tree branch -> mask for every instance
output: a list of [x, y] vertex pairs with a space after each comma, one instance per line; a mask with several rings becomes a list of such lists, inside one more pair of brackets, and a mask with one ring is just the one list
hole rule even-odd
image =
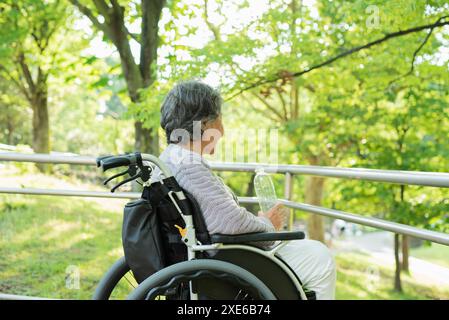
[[12, 76], [7, 68], [0, 64], [0, 70], [4, 70], [5, 74], [9, 80], [13, 82], [16, 86], [23, 94], [28, 101], [31, 101], [31, 97], [29, 94], [29, 93], [26, 88], [20, 80], [18, 80]]
[[285, 99], [284, 100], [282, 89], [278, 87], [276, 87], [275, 90], [277, 92], [279, 99], [281, 102], [282, 107], [283, 111], [283, 118], [286, 122], [288, 119], [288, 113], [287, 111]]
[[418, 48], [414, 51], [412, 59], [411, 66], [409, 72], [410, 75], [412, 73], [414, 69], [414, 65], [416, 58], [417, 55], [427, 42], [429, 39], [434, 29], [435, 28], [431, 28], [427, 35], [426, 36], [424, 40]]
[[71, 3], [78, 8], [78, 10], [88, 18], [98, 29], [108, 35], [109, 35], [109, 31], [106, 26], [105, 24], [99, 22], [97, 18], [90, 9], [82, 4], [77, 0], [70, 0]]
[[209, 21], [208, 12], [208, 0], [204, 0], [204, 19], [206, 24], [210, 30], [213, 34], [215, 39], [216, 40], [220, 41], [221, 39], [220, 31], [219, 27], [218, 27]]
[[[407, 77], [413, 73], [414, 69], [414, 65], [417, 55], [428, 41], [430, 38], [435, 28], [436, 27], [431, 27], [425, 38], [418, 48], [414, 51], [410, 68], [410, 70], [406, 73], [400, 76], [399, 76], [388, 83], [388, 86], [403, 78]], [[448, 18], [449, 16], [443, 16], [438, 19], [437, 22], [439, 22], [444, 19]]]
[[271, 120], [275, 122], [279, 121], [275, 118], [270, 114], [272, 113], [267, 113], [262, 109], [257, 108], [249, 98], [244, 94], [241, 95], [241, 96], [248, 104], [248, 105], [258, 113], [259, 113]]
[[34, 92], [36, 88], [35, 84], [28, 66], [25, 61], [25, 57], [23, 52], [20, 52], [18, 56], [17, 61], [22, 71], [23, 76], [24, 76], [29, 88], [31, 92]]
[[[124, 15], [124, 8], [120, 6], [118, 1], [111, 1], [111, 6], [103, 0], [92, 0], [99, 15], [104, 16], [104, 23], [100, 23], [96, 16], [96, 12], [92, 12], [90, 9], [83, 5], [77, 0], [70, 0], [72, 4], [78, 7], [81, 12], [88, 17], [99, 30], [103, 31], [106, 36], [115, 46], [120, 56], [122, 69], [127, 85], [129, 96], [133, 102], [138, 101], [139, 97], [138, 91], [142, 86], [142, 79], [139, 68], [134, 59], [129, 42], [129, 32], [125, 26]], [[142, 0], [143, 3], [152, 3], [155, 1], [149, 0]]]
[[[120, 6], [117, 0], [110, 0], [111, 3], [113, 8], [115, 9], [113, 10], [122, 10], [120, 11], [124, 10], [123, 7]], [[100, 1], [104, 3], [104, 1], [102, 0]], [[107, 6], [106, 3], [105, 5]]]
[[[93, 0], [94, 4], [98, 11], [105, 19], [106, 20], [110, 20], [111, 14], [110, 9], [111, 11], [111, 7], [109, 7], [107, 3], [103, 0]], [[113, 5], [114, 7], [114, 4]]]
[[[289, 77], [299, 77], [312, 71], [329, 65], [336, 61], [360, 51], [368, 49], [372, 47], [380, 44], [392, 39], [425, 30], [429, 29], [433, 29], [447, 25], [449, 25], [449, 21], [441, 21], [449, 17], [447, 16], [443, 16], [438, 19], [435, 23], [424, 25], [419, 26], [387, 34], [383, 37], [378, 39], [359, 46], [353, 48], [336, 55], [327, 60], [300, 71], [289, 74]], [[255, 88], [261, 85], [272, 83], [276, 81], [285, 77], [285, 73], [280, 74], [282, 75], [278, 74], [273, 76], [259, 81], [241, 89], [241, 90], [225, 99], [229, 100], [240, 94], [245, 91]]]
[[65, 21], [65, 11], [61, 10], [62, 2], [58, 1], [60, 2], [55, 2], [54, 7], [53, 9], [58, 12], [59, 12], [59, 14], [56, 19], [53, 20], [53, 24], [52, 28], [49, 27], [47, 22], [44, 22], [42, 26], [41, 25], [41, 29], [42, 53], [47, 48], [53, 35], [58, 29], [63, 21]]
[[299, 89], [295, 81], [291, 81], [291, 107], [291, 119], [297, 119], [299, 114]]
[[141, 42], [141, 35], [136, 33], [133, 33], [128, 30], [128, 35], [134, 40], [139, 43]]
[[257, 94], [258, 93], [252, 92], [250, 93], [257, 98], [260, 101], [271, 111], [278, 117], [280, 121], [282, 121], [284, 120], [281, 114], [272, 106], [264, 99]]

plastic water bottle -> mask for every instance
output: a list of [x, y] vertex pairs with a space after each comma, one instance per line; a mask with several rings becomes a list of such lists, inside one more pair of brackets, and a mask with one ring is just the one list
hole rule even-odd
[[261, 210], [261, 211], [265, 213], [269, 211], [277, 202], [277, 198], [276, 193], [273, 182], [270, 175], [265, 172], [263, 168], [256, 169], [256, 174], [254, 178], [254, 186], [255, 190]]

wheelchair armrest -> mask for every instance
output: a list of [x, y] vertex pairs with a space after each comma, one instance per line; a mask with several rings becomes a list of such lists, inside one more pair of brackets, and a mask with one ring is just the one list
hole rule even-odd
[[233, 235], [215, 234], [211, 235], [211, 243], [236, 244], [240, 244], [249, 242], [268, 241], [284, 240], [288, 240], [305, 239], [305, 234], [301, 231], [295, 231], [293, 232], [274, 232], [270, 233], [266, 232], [254, 233]]

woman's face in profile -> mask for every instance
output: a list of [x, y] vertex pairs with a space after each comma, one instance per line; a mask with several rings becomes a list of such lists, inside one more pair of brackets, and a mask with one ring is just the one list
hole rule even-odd
[[224, 128], [221, 115], [216, 119], [205, 124], [202, 140], [204, 141], [203, 154], [214, 154], [216, 145], [221, 138], [224, 134]]

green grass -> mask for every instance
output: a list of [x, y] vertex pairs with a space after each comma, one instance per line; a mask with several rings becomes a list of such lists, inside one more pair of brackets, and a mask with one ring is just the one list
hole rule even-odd
[[336, 298], [341, 300], [354, 299], [377, 300], [432, 299], [449, 299], [449, 288], [443, 288], [430, 285], [426, 285], [406, 274], [401, 274], [403, 293], [398, 293], [392, 290], [393, 286], [394, 272], [393, 266], [388, 266], [380, 264], [372, 257], [368, 255], [360, 253], [345, 253], [340, 254], [336, 257], [337, 269], [337, 281]]
[[[73, 197], [30, 196], [14, 195], [0, 195], [0, 292], [53, 298], [76, 299], [90, 299], [99, 281], [110, 265], [122, 255], [121, 236], [122, 208], [127, 200], [95, 199], [84, 199]], [[403, 275], [404, 293], [399, 294], [392, 291], [393, 275], [392, 267], [379, 265], [369, 256], [356, 253], [347, 253], [337, 256], [338, 273], [337, 278], [337, 299], [449, 299], [449, 292], [445, 289], [438, 289], [418, 282], [407, 275]], [[80, 289], [71, 289], [66, 286], [67, 275], [73, 266], [80, 271]], [[129, 291], [129, 286], [123, 281], [115, 297], [124, 298]], [[441, 248], [434, 246], [417, 254], [430, 254], [429, 249], [445, 254]], [[15, 182], [11, 179], [9, 185], [1, 178], [1, 185], [13, 186]], [[433, 259], [439, 259], [439, 254], [432, 253]], [[41, 186], [45, 180], [40, 175]], [[40, 177], [28, 178], [34, 181]], [[51, 187], [57, 187], [53, 180]]]
[[449, 246], [445, 246], [440, 244], [433, 243], [429, 246], [424, 246], [417, 248], [411, 249], [411, 255], [414, 257], [438, 264], [444, 267], [449, 268]]
[[[77, 198], [2, 196], [0, 200], [0, 257], [0, 292], [55, 298], [84, 299], [89, 299], [101, 276], [114, 261], [122, 254], [120, 233], [121, 223], [120, 206], [117, 211], [105, 210], [95, 202], [84, 201]], [[78, 268], [80, 275], [80, 290], [66, 288], [66, 276], [69, 275], [70, 268]]]

